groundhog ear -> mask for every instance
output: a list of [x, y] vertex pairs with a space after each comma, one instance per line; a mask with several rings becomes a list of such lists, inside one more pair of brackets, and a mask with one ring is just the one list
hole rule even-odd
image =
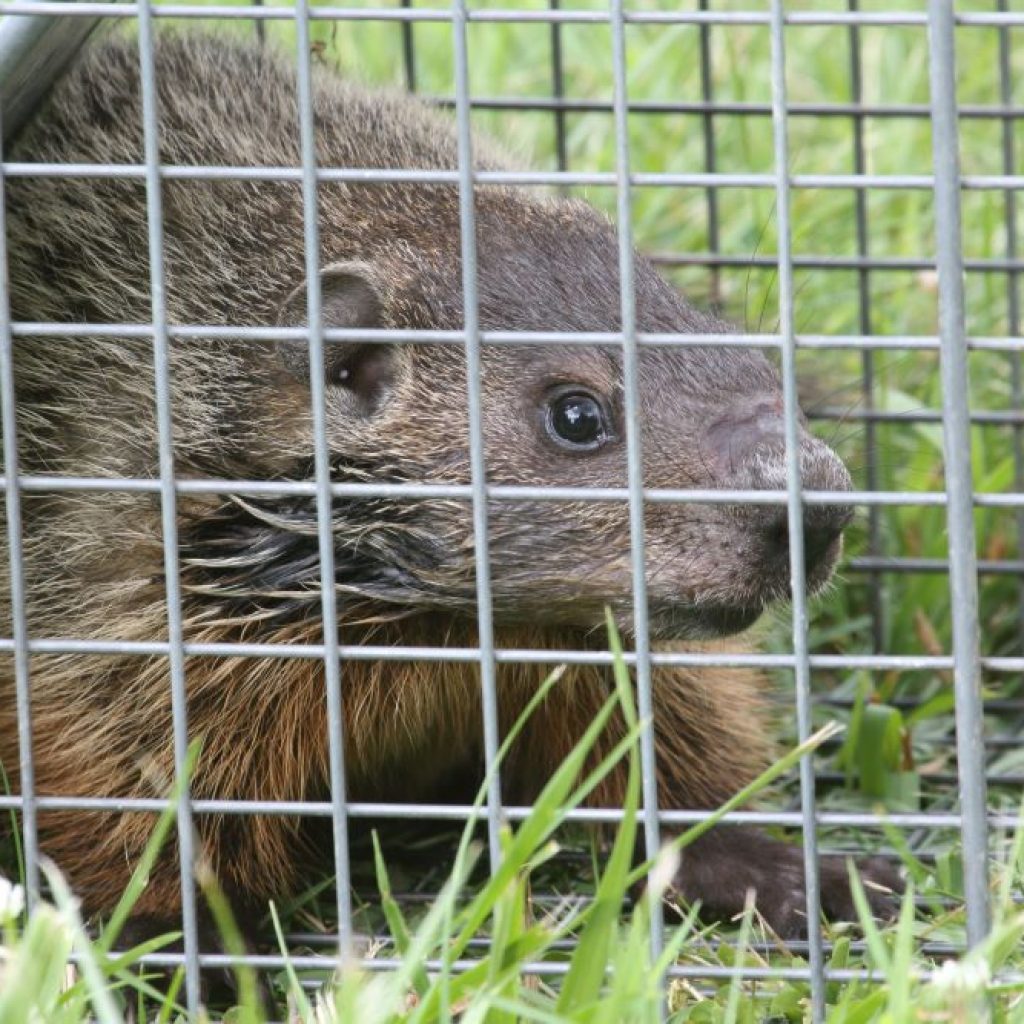
[[[369, 278], [367, 268], [357, 263], [341, 263], [324, 267], [320, 273], [322, 324], [327, 329], [371, 329], [383, 326], [383, 307], [379, 294]], [[348, 389], [370, 407], [376, 405], [391, 379], [393, 354], [389, 345], [370, 342], [324, 341], [324, 356], [326, 383]], [[307, 339], [282, 341], [278, 345], [278, 353], [283, 367], [299, 381], [309, 384], [309, 347]], [[308, 287], [304, 281], [288, 297], [282, 305], [278, 320], [282, 326], [302, 326], [308, 323]]]

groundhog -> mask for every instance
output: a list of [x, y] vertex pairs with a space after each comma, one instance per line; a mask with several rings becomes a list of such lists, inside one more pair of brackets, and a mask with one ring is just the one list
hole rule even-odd
[[[459, 191], [453, 184], [321, 183], [318, 192], [323, 323], [330, 328], [462, 329]], [[301, 186], [293, 181], [173, 179], [162, 182], [167, 321], [175, 325], [302, 326], [307, 315]], [[117, 490], [22, 494], [29, 635], [131, 641], [167, 639], [159, 494]], [[176, 503], [185, 640], [203, 642], [322, 643], [315, 499], [181, 494]], [[376, 497], [333, 502], [338, 623], [345, 643], [464, 646], [477, 644], [472, 509], [466, 500]], [[145, 183], [102, 178], [9, 178], [6, 195], [14, 321], [151, 324]], [[628, 639], [633, 628], [628, 505], [623, 502], [491, 500], [488, 511], [496, 645], [507, 649], [604, 650], [604, 609], [610, 607]], [[781, 382], [760, 351], [710, 345], [642, 348], [638, 362], [644, 485], [653, 488], [779, 488], [785, 486]], [[482, 405], [488, 481], [497, 484], [625, 486], [626, 459], [621, 352], [618, 346], [486, 345], [482, 354]], [[465, 352], [460, 345], [335, 343], [326, 346], [326, 426], [334, 481], [466, 483], [470, 480]], [[174, 337], [170, 353], [177, 479], [310, 480], [314, 448], [306, 341], [246, 340]], [[168, 661], [164, 656], [32, 655], [33, 744], [38, 794], [161, 797], [174, 774]], [[191, 788], [197, 798], [321, 800], [330, 789], [323, 663], [317, 658], [189, 657], [185, 664], [190, 734], [206, 740]], [[21, 338], [14, 347], [21, 473], [156, 479], [158, 466], [151, 338]], [[470, 800], [483, 777], [479, 670], [475, 664], [353, 660], [342, 665], [348, 798], [361, 801]], [[620, 331], [618, 240], [612, 224], [586, 203], [480, 185], [475, 197], [480, 327], [488, 331]], [[645, 514], [650, 631], [662, 649], [691, 649], [745, 629], [790, 588], [786, 509], [779, 505], [650, 503]], [[170, 165], [300, 166], [295, 63], [258, 47], [219, 38], [165, 35], [156, 46], [160, 161]], [[660, 807], [713, 809], [757, 775], [773, 755], [765, 680], [753, 671], [670, 668], [653, 673]], [[14, 144], [9, 160], [136, 165], [143, 161], [139, 60], [136, 42], [117, 37], [89, 46]], [[458, 161], [451, 121], [400, 93], [365, 91], [317, 67], [313, 109], [320, 167], [454, 169]], [[801, 850], [747, 828], [720, 826], [684, 852], [674, 894], [718, 916], [736, 913], [753, 887], [761, 914], [784, 936], [805, 930]], [[297, 890], [306, 831], [290, 816], [196, 816], [202, 851], [239, 908]], [[40, 846], [66, 871], [89, 912], [108, 911], [120, 895], [154, 822], [149, 814], [41, 812]], [[607, 667], [571, 667], [529, 723], [501, 773], [505, 801], [529, 803], [612, 691]], [[644, 331], [723, 333], [726, 324], [692, 308], [637, 253], [634, 272], [638, 327]], [[829, 580], [851, 510], [841, 505], [807, 507], [805, 521], [808, 587], [814, 593]], [[800, 457], [805, 488], [845, 491], [851, 480], [837, 455], [801, 428]], [[182, 900], [174, 849], [155, 868], [135, 913], [173, 923]], [[497, 675], [502, 729], [514, 720], [551, 666], [502, 664]], [[17, 790], [18, 745], [12, 663], [4, 660], [0, 682], [0, 759]], [[822, 902], [829, 915], [853, 914], [844, 863], [824, 861]], [[621, 805], [624, 767], [592, 794], [593, 806]], [[507, 166], [496, 147], [477, 143], [478, 167]], [[0, 580], [3, 628], [11, 635], [7, 579]], [[609, 749], [624, 727], [613, 721], [600, 749]], [[883, 865], [868, 863], [868, 875], [889, 881]]]

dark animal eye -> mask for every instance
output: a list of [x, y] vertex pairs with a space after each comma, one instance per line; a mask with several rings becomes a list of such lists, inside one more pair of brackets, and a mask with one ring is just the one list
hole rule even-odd
[[609, 437], [604, 412], [600, 403], [592, 396], [580, 393], [569, 393], [558, 396], [549, 406], [547, 426], [550, 434], [560, 443], [579, 449], [592, 449], [600, 446]]

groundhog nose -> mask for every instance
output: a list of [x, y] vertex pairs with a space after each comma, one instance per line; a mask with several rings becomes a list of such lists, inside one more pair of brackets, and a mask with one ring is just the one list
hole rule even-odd
[[[781, 394], [768, 393], [748, 397], [720, 409], [704, 431], [705, 464], [715, 486], [745, 489], [786, 491], [787, 484], [785, 424]], [[853, 509], [839, 498], [835, 504], [805, 504], [803, 519], [803, 541], [808, 579], [818, 583], [827, 578], [838, 555], [841, 534], [853, 519]], [[799, 432], [799, 453], [802, 490], [836, 492], [837, 496], [852, 489], [852, 481], [838, 456], [827, 446], [807, 433], [801, 422]], [[758, 548], [774, 574], [788, 561], [790, 542], [787, 505], [748, 505], [738, 518], [759, 542]]]
[[[814, 576], [835, 559], [842, 534], [853, 518], [853, 510], [848, 506], [837, 506], [820, 505], [806, 508], [803, 519], [803, 543], [807, 576]], [[762, 535], [763, 542], [772, 555], [779, 559], [788, 556], [790, 542], [788, 520], [788, 510], [786, 506], [774, 506], [763, 522]]]

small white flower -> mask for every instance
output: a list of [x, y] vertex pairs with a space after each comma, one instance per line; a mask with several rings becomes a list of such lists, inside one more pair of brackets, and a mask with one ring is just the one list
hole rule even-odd
[[990, 982], [991, 974], [988, 963], [984, 960], [976, 958], [966, 958], [959, 961], [949, 960], [943, 962], [932, 978], [933, 986], [943, 992], [951, 994], [967, 994], [984, 991]]
[[0, 876], [0, 924], [16, 919], [22, 912], [25, 904], [23, 887], [13, 883]]

